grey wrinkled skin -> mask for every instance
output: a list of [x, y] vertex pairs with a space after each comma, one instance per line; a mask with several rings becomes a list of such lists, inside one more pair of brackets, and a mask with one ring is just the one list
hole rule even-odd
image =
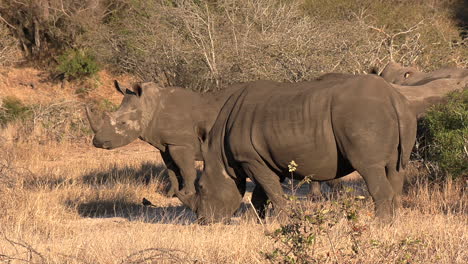
[[247, 176], [256, 184], [252, 196], [252, 203], [260, 216], [264, 218], [267, 200], [271, 201], [275, 210], [281, 211], [286, 204], [280, 182], [290, 175], [288, 171], [288, 163], [293, 160], [299, 165], [294, 174], [294, 179], [302, 179], [310, 174], [315, 181], [326, 181], [341, 177], [357, 170], [365, 180], [376, 207], [376, 215], [381, 219], [390, 220], [397, 206], [404, 180], [401, 171], [407, 164], [416, 136], [416, 119], [405, 98], [383, 79], [373, 75], [356, 76], [339, 74], [330, 74], [316, 81], [291, 84], [263, 81], [252, 82], [232, 95], [223, 107], [214, 125], [202, 147], [205, 163], [203, 172], [198, 182], [197, 194], [181, 198], [186, 201], [191, 201], [191, 207], [202, 221], [209, 222], [229, 219], [239, 207], [245, 190]]
[[401, 93], [409, 100], [411, 107], [418, 117], [422, 117], [430, 107], [436, 104], [444, 102], [446, 95], [453, 91], [459, 91], [468, 88], [468, 69], [450, 68], [445, 68], [435, 71], [427, 73], [422, 72], [413, 67], [406, 67], [394, 62], [389, 62], [380, 75], [384, 79], [389, 82]]
[[126, 145], [139, 138], [155, 147], [159, 150], [167, 168], [171, 182], [171, 189], [167, 195], [171, 196], [178, 191], [181, 186], [180, 193], [188, 195], [195, 193], [195, 181], [196, 177], [195, 160], [202, 161], [201, 144], [213, 124], [218, 113], [228, 96], [242, 85], [234, 86], [219, 92], [201, 94], [178, 87], [160, 87], [150, 82], [137, 84], [130, 90], [122, 87], [115, 80], [115, 88], [125, 96], [116, 112], [97, 114], [87, 108], [88, 119], [94, 132], [93, 145], [98, 148], [113, 149]]
[[420, 71], [414, 67], [403, 67], [401, 64], [393, 62], [389, 62], [380, 74], [380, 76], [390, 83], [407, 86], [414, 86], [423, 85], [435, 80], [442, 79], [462, 79], [468, 77], [468, 69], [464, 69], [452, 67], [443, 68], [438, 70], [426, 73]]

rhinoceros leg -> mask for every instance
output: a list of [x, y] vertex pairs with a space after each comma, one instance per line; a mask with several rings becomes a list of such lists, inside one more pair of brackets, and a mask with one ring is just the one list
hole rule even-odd
[[180, 176], [183, 180], [183, 187], [180, 191], [182, 194], [187, 195], [193, 194], [196, 192], [195, 189], [196, 169], [195, 168], [195, 153], [193, 148], [182, 146], [176, 146], [172, 145], [168, 147], [169, 154], [173, 161], [177, 167], [180, 174]]
[[281, 212], [284, 207], [286, 203], [286, 199], [284, 197], [279, 177], [269, 169], [266, 165], [258, 164], [247, 163], [243, 163], [242, 167], [248, 176], [256, 182], [254, 183], [262, 188], [265, 195], [261, 194], [260, 189], [257, 191], [259, 196], [259, 205], [258, 209], [262, 207], [260, 201], [264, 199], [263, 196], [266, 196], [271, 201], [274, 208], [277, 212]]
[[402, 172], [398, 172], [396, 169], [396, 162], [394, 166], [387, 166], [387, 177], [391, 185], [394, 192], [393, 205], [393, 209], [396, 210], [400, 207], [401, 203], [401, 197], [403, 188], [404, 180], [404, 175]]
[[166, 166], [170, 182], [170, 186], [165, 195], [168, 197], [174, 197], [177, 191], [179, 190], [181, 181], [182, 180], [180, 175], [179, 170], [172, 159], [167, 151], [165, 152], [161, 152], [161, 155]]
[[317, 200], [321, 198], [322, 198], [321, 185], [321, 183], [319, 182], [311, 182], [309, 185], [309, 191], [307, 195], [308, 198], [312, 200]]
[[263, 219], [265, 218], [268, 196], [260, 185], [256, 185], [253, 191], [251, 200], [254, 207], [257, 212], [258, 216]]
[[376, 216], [385, 221], [390, 221], [393, 216], [393, 204], [394, 192], [392, 187], [387, 177], [385, 167], [378, 165], [361, 168], [356, 169], [361, 175], [364, 179], [367, 185], [369, 191], [374, 201], [375, 205]]

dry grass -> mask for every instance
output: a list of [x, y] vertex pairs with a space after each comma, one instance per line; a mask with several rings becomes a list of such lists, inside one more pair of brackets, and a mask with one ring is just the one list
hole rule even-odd
[[[272, 220], [263, 227], [247, 217], [236, 218], [231, 225], [217, 224], [205, 227], [194, 223], [192, 213], [185, 210], [175, 198], [169, 200], [158, 193], [162, 187], [157, 178], [163, 168], [158, 152], [143, 142], [136, 142], [120, 149], [109, 151], [97, 149], [85, 145], [67, 144], [51, 144], [39, 145], [5, 142], [1, 148], [0, 186], [1, 190], [0, 203], [2, 210], [0, 217], [0, 261], [15, 263], [157, 263], [163, 262], [172, 263], [267, 263], [262, 252], [272, 252], [274, 242], [264, 234], [278, 227], [278, 223]], [[463, 183], [449, 182], [433, 187], [424, 180], [415, 181], [413, 177], [404, 197], [405, 207], [391, 227], [381, 227], [373, 219], [372, 204], [368, 199], [360, 203], [361, 213], [360, 221], [367, 227], [360, 236], [361, 250], [358, 255], [349, 251], [349, 226], [343, 219], [327, 231], [330, 238], [318, 237], [315, 254], [325, 256], [325, 263], [467, 263], [468, 257], [465, 248], [468, 241], [467, 225], [467, 199]], [[335, 199], [306, 204], [312, 209], [332, 204]], [[145, 208], [140, 203], [144, 196], [156, 204], [155, 208]], [[360, 180], [353, 180], [356, 187], [364, 189]], [[408, 172], [414, 176], [418, 171], [415, 167]]]
[[[230, 225], [218, 224], [203, 227], [195, 223], [193, 214], [185, 210], [176, 198], [169, 199], [160, 194], [164, 187], [160, 179], [164, 169], [158, 150], [140, 141], [112, 151], [93, 148], [87, 140], [72, 143], [66, 140], [59, 143], [43, 136], [48, 130], [35, 131], [35, 137], [21, 135], [18, 124], [13, 123], [0, 130], [0, 263], [264, 263], [268, 262], [262, 252], [271, 252], [277, 244], [265, 234], [278, 228], [279, 224], [273, 219], [263, 226], [249, 216], [235, 217]], [[326, 235], [317, 236], [314, 256], [321, 256], [324, 263], [468, 263], [466, 248], [468, 241], [467, 223], [468, 217], [466, 182], [446, 182], [438, 185], [428, 183], [422, 170], [414, 164], [407, 172], [409, 180], [403, 200], [404, 208], [392, 226], [382, 227], [373, 220], [372, 202], [368, 198], [358, 203], [360, 210], [360, 225], [365, 227], [358, 238], [360, 249], [358, 253], [352, 252], [351, 225], [342, 217], [334, 227], [326, 228]], [[51, 100], [78, 100], [75, 94], [41, 82], [27, 69], [7, 71], [0, 80], [0, 96], [16, 95], [26, 102], [38, 101], [48, 105]], [[346, 184], [358, 191], [350, 194], [333, 193], [331, 199], [314, 202], [306, 202], [304, 206], [312, 210], [333, 205], [335, 201], [354, 195], [367, 195], [366, 189], [359, 177], [351, 177]], [[99, 87], [96, 96], [113, 93], [113, 87]], [[153, 202], [157, 207], [142, 207], [141, 202], [143, 196]], [[33, 80], [36, 88], [23, 87], [24, 80]], [[43, 141], [30, 140], [43, 137]], [[34, 97], [28, 97], [28, 93], [34, 93]]]

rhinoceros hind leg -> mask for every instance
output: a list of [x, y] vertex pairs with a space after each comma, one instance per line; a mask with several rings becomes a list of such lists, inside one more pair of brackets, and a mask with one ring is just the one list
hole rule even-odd
[[357, 171], [361, 174], [365, 181], [367, 185], [369, 192], [374, 200], [375, 206], [376, 217], [377, 217], [386, 222], [390, 222], [394, 215], [392, 202], [394, 197], [394, 192], [392, 187], [386, 175], [385, 166], [376, 165], [364, 168], [358, 168]]
[[309, 191], [307, 195], [307, 198], [313, 201], [317, 201], [324, 197], [323, 196], [321, 189], [321, 183], [319, 182], [311, 182], [309, 185]]
[[402, 172], [398, 172], [396, 169], [396, 164], [394, 165], [387, 166], [387, 177], [391, 185], [394, 192], [393, 205], [393, 210], [397, 210], [401, 205], [401, 197], [403, 188], [404, 180], [404, 175]]

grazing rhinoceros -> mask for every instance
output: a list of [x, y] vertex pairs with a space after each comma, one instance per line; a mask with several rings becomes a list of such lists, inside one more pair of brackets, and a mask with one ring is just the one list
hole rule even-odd
[[407, 164], [416, 136], [416, 118], [409, 108], [407, 100], [390, 85], [381, 78], [371, 75], [354, 76], [346, 75], [333, 75], [333, 77], [315, 81], [290, 84], [267, 81], [252, 82], [234, 93], [226, 102], [202, 147], [205, 164], [203, 172], [197, 183], [197, 192], [193, 195], [186, 195], [177, 191], [176, 195], [205, 221], [217, 221], [230, 217], [239, 207], [246, 188], [246, 177], [252, 179], [256, 185], [252, 195], [252, 202], [261, 217], [265, 217], [265, 209], [268, 198], [276, 209], [281, 209], [286, 203], [280, 183], [284, 178], [289, 176], [288, 165], [293, 159], [299, 165], [294, 173], [294, 179], [301, 179], [308, 176], [317, 181], [323, 181], [341, 177], [355, 170], [362, 174], [375, 203], [377, 216], [388, 220], [393, 213], [393, 209], [398, 203], [398, 195], [402, 192], [403, 176], [400, 172]]
[[380, 74], [385, 80], [391, 83], [395, 84], [408, 86], [409, 85], [423, 85], [432, 81], [439, 79], [459, 79], [468, 78], [468, 69], [464, 69], [451, 67], [444, 68], [431, 72], [427, 73], [419, 71], [414, 67], [403, 67], [401, 64], [393, 62], [389, 62]]
[[200, 144], [205, 138], [215, 120], [218, 113], [228, 96], [242, 85], [232, 86], [222, 91], [202, 94], [178, 87], [168, 87], [162, 88], [151, 82], [136, 84], [133, 90], [125, 89], [115, 80], [115, 87], [124, 97], [120, 106], [116, 112], [97, 115], [87, 108], [86, 109], [91, 127], [95, 134], [93, 141], [95, 147], [107, 149], [111, 149], [126, 145], [139, 138], [145, 141], [160, 150], [162, 158], [167, 167], [172, 184], [167, 196], [172, 196], [175, 191], [179, 189], [179, 182], [183, 182], [182, 193], [190, 194], [195, 192], [194, 184], [196, 177], [195, 160], [202, 160]]

